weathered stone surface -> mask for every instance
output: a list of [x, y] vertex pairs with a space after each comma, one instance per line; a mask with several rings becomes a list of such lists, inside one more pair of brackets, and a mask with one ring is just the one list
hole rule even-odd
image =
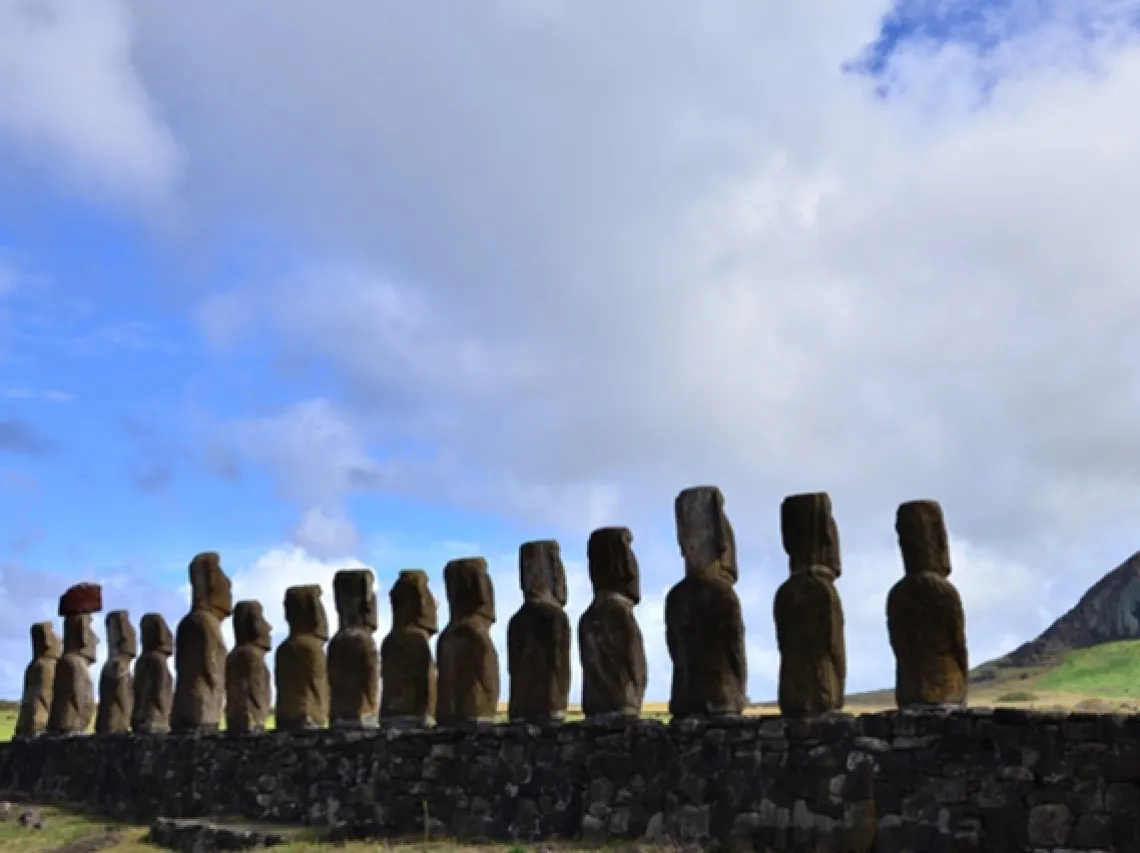
[[77, 615], [94, 614], [102, 611], [102, 591], [100, 585], [92, 583], [81, 583], [73, 586], [66, 591], [59, 600], [58, 615], [62, 617]]
[[221, 629], [221, 622], [231, 615], [233, 607], [231, 582], [222, 569], [219, 555], [214, 552], [204, 552], [196, 555], [188, 567], [192, 593], [191, 611], [178, 625], [175, 646], [176, 681], [171, 718], [171, 728], [173, 732], [216, 731], [220, 725], [224, 706], [226, 646]]
[[368, 728], [377, 725], [379, 710], [378, 688], [380, 675], [379, 658], [374, 636], [378, 626], [378, 616], [373, 573], [366, 569], [338, 571], [334, 578], [334, 596], [340, 627], [328, 645], [327, 662], [330, 690], [330, 718], [332, 726], [343, 727]]
[[53, 685], [57, 663], [62, 654], [62, 644], [50, 621], [32, 624], [30, 631], [33, 654], [32, 660], [26, 668], [20, 708], [14, 733], [18, 737], [30, 737], [42, 733], [47, 725], [52, 702]]
[[321, 598], [323, 594], [319, 585], [301, 585], [287, 588], [284, 601], [285, 617], [290, 629], [289, 637], [276, 650], [274, 671], [276, 686], [276, 728], [283, 731], [298, 731], [326, 726], [328, 720], [329, 694], [325, 645], [329, 636], [327, 616]]
[[91, 627], [91, 614], [70, 615], [64, 618], [63, 654], [56, 666], [53, 684], [52, 701], [47, 728], [48, 733], [67, 735], [83, 734], [89, 730], [94, 718], [96, 706], [95, 693], [88, 667], [95, 661], [98, 640]]
[[[226, 738], [151, 737], [23, 739], [0, 745], [0, 790], [27, 795], [50, 793], [63, 801], [120, 819], [140, 821], [229, 815], [260, 823], [304, 823], [336, 840], [369, 837], [486, 840], [527, 845], [560, 837], [621, 844], [705, 845], [720, 850], [846, 851], [978, 851], [1067, 850], [1136, 851], [1138, 823], [1133, 790], [1140, 753], [1140, 717], [1041, 714], [1000, 709], [994, 712], [839, 715], [813, 718], [726, 718], [668, 724], [645, 720], [571, 723], [556, 727], [494, 725], [467, 732], [441, 728], [400, 733], [332, 730]], [[1086, 787], [1106, 794], [1088, 797]]]
[[567, 711], [571, 672], [571, 626], [564, 609], [567, 599], [566, 578], [559, 545], [554, 539], [523, 543], [519, 552], [520, 584], [524, 598], [522, 606], [509, 621], [507, 634], [509, 685], [508, 711], [510, 719], [538, 723], [564, 720]]
[[132, 714], [132, 731], [142, 734], [161, 733], [169, 731], [173, 700], [173, 679], [170, 672], [168, 662], [174, 651], [174, 643], [172, 633], [163, 616], [156, 613], [148, 613], [143, 616], [140, 622], [142, 652], [135, 665], [134, 672], [134, 690]]
[[835, 711], [843, 708], [846, 671], [843, 609], [834, 582], [841, 570], [838, 530], [832, 515], [830, 497], [825, 493], [809, 493], [787, 497], [781, 507], [781, 527], [784, 547], [789, 559], [790, 576], [777, 590], [773, 607], [774, 621], [781, 658], [779, 676], [778, 700], [782, 714], [815, 714]]
[[94, 730], [98, 733], [127, 732], [131, 727], [134, 692], [131, 668], [138, 651], [137, 635], [126, 610], [116, 610], [108, 613], [105, 620], [108, 643], [108, 657], [101, 671], [99, 685], [99, 699]]
[[887, 602], [887, 617], [890, 642], [896, 658], [896, 701], [900, 708], [917, 706], [963, 704], [967, 698], [968, 659], [965, 630], [965, 614], [959, 594], [947, 578], [951, 571], [948, 537], [940, 504], [930, 500], [904, 503], [897, 510], [896, 527], [906, 575], [890, 590]]
[[239, 601], [234, 607], [233, 620], [235, 648], [227, 655], [225, 673], [226, 704], [225, 711], [227, 732], [242, 734], [264, 731], [272, 706], [272, 688], [270, 674], [265, 659], [272, 646], [271, 639], [272, 627], [264, 617], [262, 605], [255, 600]]
[[587, 548], [588, 570], [595, 597], [580, 618], [578, 628], [579, 651], [582, 670], [582, 710], [587, 717], [614, 715], [639, 718], [647, 683], [647, 665], [643, 637], [633, 610], [641, 596], [638, 562], [632, 548], [632, 531], [622, 527], [607, 527], [592, 531]]
[[669, 707], [671, 715], [678, 718], [695, 715], [735, 715], [743, 712], [747, 679], [744, 626], [740, 603], [734, 587], [738, 575], [734, 533], [725, 513], [723, 495], [715, 486], [687, 488], [678, 495], [675, 505], [678, 540], [685, 563], [686, 577], [671, 589], [666, 598], [665, 615], [667, 645], [673, 665]]
[[406, 570], [400, 572], [390, 591], [390, 601], [392, 612], [392, 630], [383, 640], [380, 651], [381, 667], [381, 694], [380, 717], [385, 724], [420, 726], [434, 725], [437, 708], [437, 672], [429, 639], [438, 631], [437, 603], [430, 590], [426, 573], [419, 570]]
[[496, 619], [494, 592], [486, 560], [480, 557], [470, 557], [449, 561], [444, 570], [445, 584], [450, 616], [449, 623], [441, 633], [437, 644], [438, 678], [437, 718], [440, 725], [452, 725], [471, 720], [493, 720], [499, 700], [500, 682], [498, 655], [489, 632]]

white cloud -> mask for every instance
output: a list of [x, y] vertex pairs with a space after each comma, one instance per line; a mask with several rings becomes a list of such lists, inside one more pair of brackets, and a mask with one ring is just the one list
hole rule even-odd
[[[1140, 218], [1139, 43], [1125, 21], [1138, 4], [1101, 2], [1081, 7], [1102, 35], [1088, 42], [1064, 9], [1030, 17], [1024, 4], [984, 25], [1006, 39], [990, 52], [960, 44], [903, 44], [886, 66], [887, 99], [874, 96], [875, 82], [839, 70], [876, 36], [887, 2], [654, 4], [508, 3], [443, 17], [349, 1], [332, 17], [299, 0], [283, 0], [269, 19], [253, 7], [135, 4], [137, 73], [193, 164], [184, 191], [199, 221], [250, 219], [288, 239], [295, 269], [205, 303], [202, 324], [214, 343], [228, 344], [248, 329], [273, 334], [279, 358], [327, 368], [335, 383], [276, 412], [221, 426], [226, 445], [273, 471], [297, 508], [333, 513], [354, 490], [376, 489], [472, 507], [579, 537], [601, 522], [632, 525], [648, 558], [643, 624], [675, 576], [668, 503], [687, 483], [719, 482], [738, 530], [757, 684], [771, 671], [769, 597], [783, 577], [775, 520], [782, 495], [822, 487], [834, 495], [849, 564], [840, 583], [850, 612], [853, 682], [872, 687], [890, 681], [882, 599], [898, 571], [891, 524], [897, 502], [931, 496], [944, 502], [976, 650], [1039, 630], [1038, 609], [1057, 612], [1128, 553], [1110, 551], [1140, 507], [1140, 383], [1134, 370]], [[144, 184], [158, 185], [155, 158], [142, 156]], [[1006, 614], [992, 604], [999, 593], [1023, 602]], [[116, 89], [97, 103], [139, 104]], [[96, 133], [97, 153], [118, 149]]]
[[355, 524], [341, 512], [329, 512], [319, 507], [311, 507], [304, 512], [298, 524], [293, 530], [290, 538], [295, 544], [318, 557], [328, 558], [355, 553], [359, 547], [360, 538]]
[[54, 178], [61, 177], [67, 189], [148, 204], [165, 204], [182, 167], [181, 154], [136, 73], [131, 55], [132, 17], [121, 0], [18, 0], [0, 4], [0, 151], [7, 152], [9, 163], [19, 163], [21, 168], [33, 167]]
[[5, 389], [4, 396], [11, 399], [33, 400], [59, 404], [70, 403], [75, 399], [73, 394], [55, 389], [42, 389], [16, 387]]

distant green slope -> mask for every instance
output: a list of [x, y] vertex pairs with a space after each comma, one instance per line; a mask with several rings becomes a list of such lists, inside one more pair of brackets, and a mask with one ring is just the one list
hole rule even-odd
[[1035, 679], [1034, 687], [1039, 689], [1082, 694], [1108, 699], [1118, 698], [1123, 699], [1140, 697], [1140, 640], [1130, 640], [1103, 644], [1069, 652], [1058, 666], [1047, 671]]

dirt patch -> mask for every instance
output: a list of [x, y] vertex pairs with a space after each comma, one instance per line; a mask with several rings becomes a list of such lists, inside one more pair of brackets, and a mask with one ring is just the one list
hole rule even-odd
[[76, 840], [64, 845], [49, 849], [46, 853], [97, 853], [101, 850], [117, 845], [122, 839], [121, 831], [113, 827], [108, 827], [102, 832], [91, 836]]

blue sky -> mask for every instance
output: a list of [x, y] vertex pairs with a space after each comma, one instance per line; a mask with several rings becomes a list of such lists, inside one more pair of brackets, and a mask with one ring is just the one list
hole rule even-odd
[[373, 566], [382, 597], [400, 568], [425, 568], [437, 583], [447, 559], [478, 552], [491, 560], [499, 602], [498, 638], [519, 601], [515, 553], [525, 539], [559, 537], [570, 569], [573, 617], [589, 602], [583, 555], [589, 530], [606, 523], [630, 525], [642, 566], [651, 699], [669, 689], [660, 603], [681, 570], [671, 527], [672, 498], [685, 485], [718, 482], [739, 535], [753, 696], [773, 696], [776, 658], [769, 606], [786, 564], [777, 537], [779, 499], [792, 491], [830, 490], [843, 536], [852, 690], [888, 685], [893, 671], [881, 613], [886, 591], [901, 571], [892, 532], [894, 506], [917, 496], [943, 500], [978, 661], [1034, 635], [1140, 545], [1130, 521], [1140, 509], [1139, 398], [1130, 341], [1140, 306], [1133, 235], [1140, 222], [1140, 123], [1127, 108], [1140, 93], [1137, 3], [956, 3], [813, 0], [776, 12], [742, 2], [667, 5], [496, 1], [479, 14], [350, 1], [333, 21], [308, 2], [282, 0], [272, 21], [250, 6], [223, 11], [112, 0], [57, 0], [0, 9], [0, 585], [8, 617], [0, 634], [0, 695], [18, 695], [32, 620], [53, 617], [58, 593], [79, 579], [105, 582], [107, 606], [162, 612], [173, 626], [186, 607], [186, 565], [197, 550], [219, 550], [241, 596], [260, 598], [282, 639], [281, 595], [294, 582], [329, 583], [338, 567]]

